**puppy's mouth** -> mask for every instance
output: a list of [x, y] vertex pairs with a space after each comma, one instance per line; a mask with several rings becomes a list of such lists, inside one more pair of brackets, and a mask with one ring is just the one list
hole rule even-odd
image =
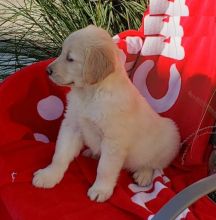
[[49, 76], [49, 77], [51, 80], [52, 81], [56, 84], [60, 86], [71, 86], [75, 85], [75, 82], [74, 81], [68, 82], [63, 82], [60, 80], [59, 80], [52, 76]]
[[62, 84], [65, 85], [72, 86], [76, 84], [74, 83], [76, 82], [72, 81], [69, 83]]

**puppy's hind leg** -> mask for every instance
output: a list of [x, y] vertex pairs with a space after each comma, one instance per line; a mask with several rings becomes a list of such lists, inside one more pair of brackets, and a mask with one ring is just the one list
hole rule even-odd
[[34, 186], [42, 188], [51, 188], [61, 181], [70, 163], [79, 153], [83, 145], [82, 140], [82, 138], [80, 132], [75, 128], [68, 124], [67, 123], [65, 119], [62, 124], [58, 138], [54, 155], [52, 161], [50, 165], [43, 169], [41, 169], [34, 173], [34, 177], [32, 182]]
[[133, 175], [134, 181], [140, 186], [145, 186], [150, 185], [152, 181], [153, 173], [154, 170], [152, 168], [142, 167], [144, 168], [140, 168], [135, 171]]

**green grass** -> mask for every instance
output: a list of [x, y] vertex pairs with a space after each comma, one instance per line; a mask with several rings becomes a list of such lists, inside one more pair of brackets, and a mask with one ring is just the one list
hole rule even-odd
[[100, 0], [96, 1], [78, 0], [25, 0], [23, 5], [17, 5], [13, 3], [4, 3], [3, 9], [0, 10], [0, 14], [5, 16], [0, 16], [0, 53], [7, 54], [15, 54], [9, 60], [7, 56], [0, 56], [0, 78], [4, 78], [10, 72], [29, 64], [29, 63], [57, 56], [59, 53], [63, 40], [72, 32], [91, 24], [99, 26], [107, 30], [112, 36], [122, 31], [130, 29], [136, 29], [140, 28], [142, 16], [148, 4], [148, 0]]

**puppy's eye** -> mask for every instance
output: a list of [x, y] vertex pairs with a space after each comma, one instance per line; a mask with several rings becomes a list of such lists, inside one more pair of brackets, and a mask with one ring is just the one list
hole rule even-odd
[[72, 62], [75, 60], [69, 55], [67, 57], [67, 61]]

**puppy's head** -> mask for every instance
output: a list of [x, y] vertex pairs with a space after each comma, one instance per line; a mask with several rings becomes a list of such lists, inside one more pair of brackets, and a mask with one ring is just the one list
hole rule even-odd
[[117, 48], [109, 34], [104, 30], [100, 28], [91, 25], [73, 33], [64, 41], [61, 54], [57, 59], [48, 66], [47, 71], [51, 79], [58, 84], [63, 85], [73, 85], [76, 87], [83, 87], [90, 84], [94, 84], [102, 80], [107, 77], [110, 73], [114, 72], [115, 68], [117, 52]]

